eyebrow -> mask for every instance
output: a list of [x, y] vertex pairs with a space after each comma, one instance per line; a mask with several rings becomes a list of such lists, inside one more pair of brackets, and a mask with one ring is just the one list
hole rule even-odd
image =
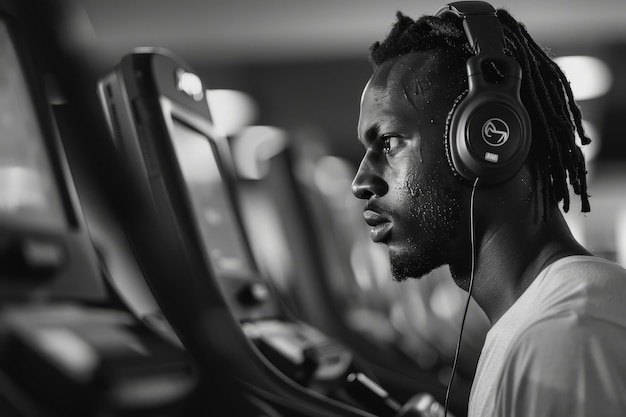
[[374, 123], [367, 129], [363, 138], [365, 143], [370, 143], [375, 142], [378, 138], [380, 131], [380, 126], [378, 123]]

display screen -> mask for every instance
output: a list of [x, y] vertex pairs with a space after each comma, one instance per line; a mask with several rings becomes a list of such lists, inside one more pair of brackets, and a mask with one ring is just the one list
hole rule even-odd
[[59, 192], [51, 167], [38, 119], [25, 77], [9, 33], [4, 22], [0, 21], [0, 218], [8, 218], [12, 222], [39, 226], [64, 227], [66, 222]]
[[194, 216], [203, 240], [204, 248], [213, 267], [218, 276], [249, 276], [252, 272], [252, 267], [248, 253], [244, 244], [242, 232], [235, 218], [234, 211], [217, 162], [213, 147], [206, 136], [174, 119], [172, 140], [174, 145], [176, 156], [186, 184], [189, 197], [193, 206]]

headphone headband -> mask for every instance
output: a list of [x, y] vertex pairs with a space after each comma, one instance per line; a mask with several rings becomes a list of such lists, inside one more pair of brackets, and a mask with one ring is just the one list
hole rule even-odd
[[461, 1], [451, 3], [438, 10], [435, 16], [441, 16], [447, 14], [453, 14], [463, 19], [463, 26], [470, 45], [476, 54], [482, 51], [495, 51], [502, 52], [504, 49], [504, 33], [497, 17], [497, 13], [494, 7], [488, 3], [480, 1]]
[[468, 15], [486, 15], [491, 14], [495, 15], [496, 11], [493, 6], [488, 3], [481, 1], [456, 1], [448, 4], [440, 8], [436, 14], [438, 16], [444, 13], [449, 12], [453, 13], [461, 17], [464, 17]]

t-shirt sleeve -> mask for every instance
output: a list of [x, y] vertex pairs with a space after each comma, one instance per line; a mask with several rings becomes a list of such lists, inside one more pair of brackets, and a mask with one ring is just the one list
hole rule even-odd
[[580, 317], [572, 314], [541, 320], [522, 332], [510, 347], [496, 394], [495, 415], [499, 417], [557, 417], [626, 416], [626, 354], [626, 333], [623, 328], [607, 321]]

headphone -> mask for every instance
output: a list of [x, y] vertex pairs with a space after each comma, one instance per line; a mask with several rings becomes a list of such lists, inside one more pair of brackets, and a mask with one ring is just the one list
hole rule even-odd
[[[463, 178], [472, 182], [478, 177], [483, 184], [495, 184], [505, 182], [516, 174], [522, 166], [529, 152], [531, 141], [531, 126], [528, 114], [520, 98], [520, 92], [522, 73], [519, 63], [504, 53], [505, 41], [504, 34], [495, 9], [490, 4], [480, 1], [459, 1], [444, 6], [435, 15], [440, 16], [451, 13], [463, 19], [463, 25], [466, 35], [475, 54], [467, 60], [468, 92], [461, 95], [454, 104], [447, 117], [445, 139], [448, 161], [454, 172]], [[485, 68], [492, 63], [503, 76], [498, 82], [491, 82], [485, 79]]]

